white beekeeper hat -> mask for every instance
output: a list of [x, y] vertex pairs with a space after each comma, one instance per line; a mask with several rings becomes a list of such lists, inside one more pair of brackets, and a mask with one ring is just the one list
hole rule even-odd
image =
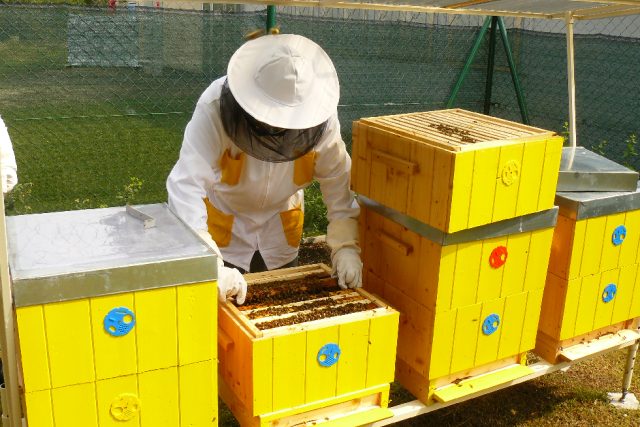
[[271, 126], [289, 129], [304, 129], [316, 126], [327, 120], [336, 110], [339, 98], [339, 83], [335, 68], [331, 60], [324, 50], [314, 42], [302, 36], [289, 34], [263, 36], [245, 43], [233, 55], [228, 63], [227, 77], [230, 90], [239, 105], [254, 118]]

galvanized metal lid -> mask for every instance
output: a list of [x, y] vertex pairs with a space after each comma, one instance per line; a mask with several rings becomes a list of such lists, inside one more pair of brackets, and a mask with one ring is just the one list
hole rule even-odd
[[7, 217], [7, 230], [10, 269], [12, 278], [14, 300], [16, 307], [69, 300], [213, 280], [217, 278], [217, 266], [215, 253], [192, 231], [163, 204], [137, 205], [131, 215], [122, 207], [47, 213]]
[[638, 173], [583, 147], [563, 147], [562, 157], [557, 187], [557, 191], [635, 191], [639, 177]]
[[358, 193], [357, 198], [361, 205], [381, 215], [442, 246], [446, 246], [498, 237], [553, 227], [557, 224], [558, 207], [522, 216], [451, 233], [444, 232], [386, 206], [380, 204]]
[[640, 184], [636, 182], [636, 190], [628, 192], [556, 192], [555, 202], [560, 208], [560, 213], [565, 216], [578, 220], [640, 209]]

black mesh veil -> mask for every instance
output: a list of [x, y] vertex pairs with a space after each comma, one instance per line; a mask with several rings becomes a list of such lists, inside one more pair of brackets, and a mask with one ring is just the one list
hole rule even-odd
[[327, 125], [326, 121], [317, 126], [305, 129], [285, 129], [273, 127], [257, 120], [247, 113], [237, 102], [232, 94], [227, 81], [223, 84], [220, 102], [221, 117], [224, 129], [236, 146], [249, 155], [260, 160], [271, 162], [283, 162], [295, 160], [312, 150], [321, 138]]

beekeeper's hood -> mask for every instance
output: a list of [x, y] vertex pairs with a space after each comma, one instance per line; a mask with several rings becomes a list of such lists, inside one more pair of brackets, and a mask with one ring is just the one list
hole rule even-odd
[[225, 130], [239, 148], [251, 155], [262, 160], [276, 162], [292, 160], [311, 150], [321, 137], [330, 116], [336, 112], [339, 96], [339, 82], [332, 62], [324, 50], [314, 42], [300, 35], [282, 34], [265, 36], [247, 42], [236, 51], [229, 61], [226, 81], [221, 95], [221, 112]]

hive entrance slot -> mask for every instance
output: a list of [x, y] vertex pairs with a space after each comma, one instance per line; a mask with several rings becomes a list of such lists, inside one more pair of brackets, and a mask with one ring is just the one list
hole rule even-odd
[[296, 325], [307, 322], [375, 309], [379, 305], [354, 290], [348, 289], [342, 289], [337, 285], [337, 281], [326, 273], [317, 273], [294, 279], [250, 285], [245, 304], [237, 307], [241, 314], [260, 331], [285, 326]]

